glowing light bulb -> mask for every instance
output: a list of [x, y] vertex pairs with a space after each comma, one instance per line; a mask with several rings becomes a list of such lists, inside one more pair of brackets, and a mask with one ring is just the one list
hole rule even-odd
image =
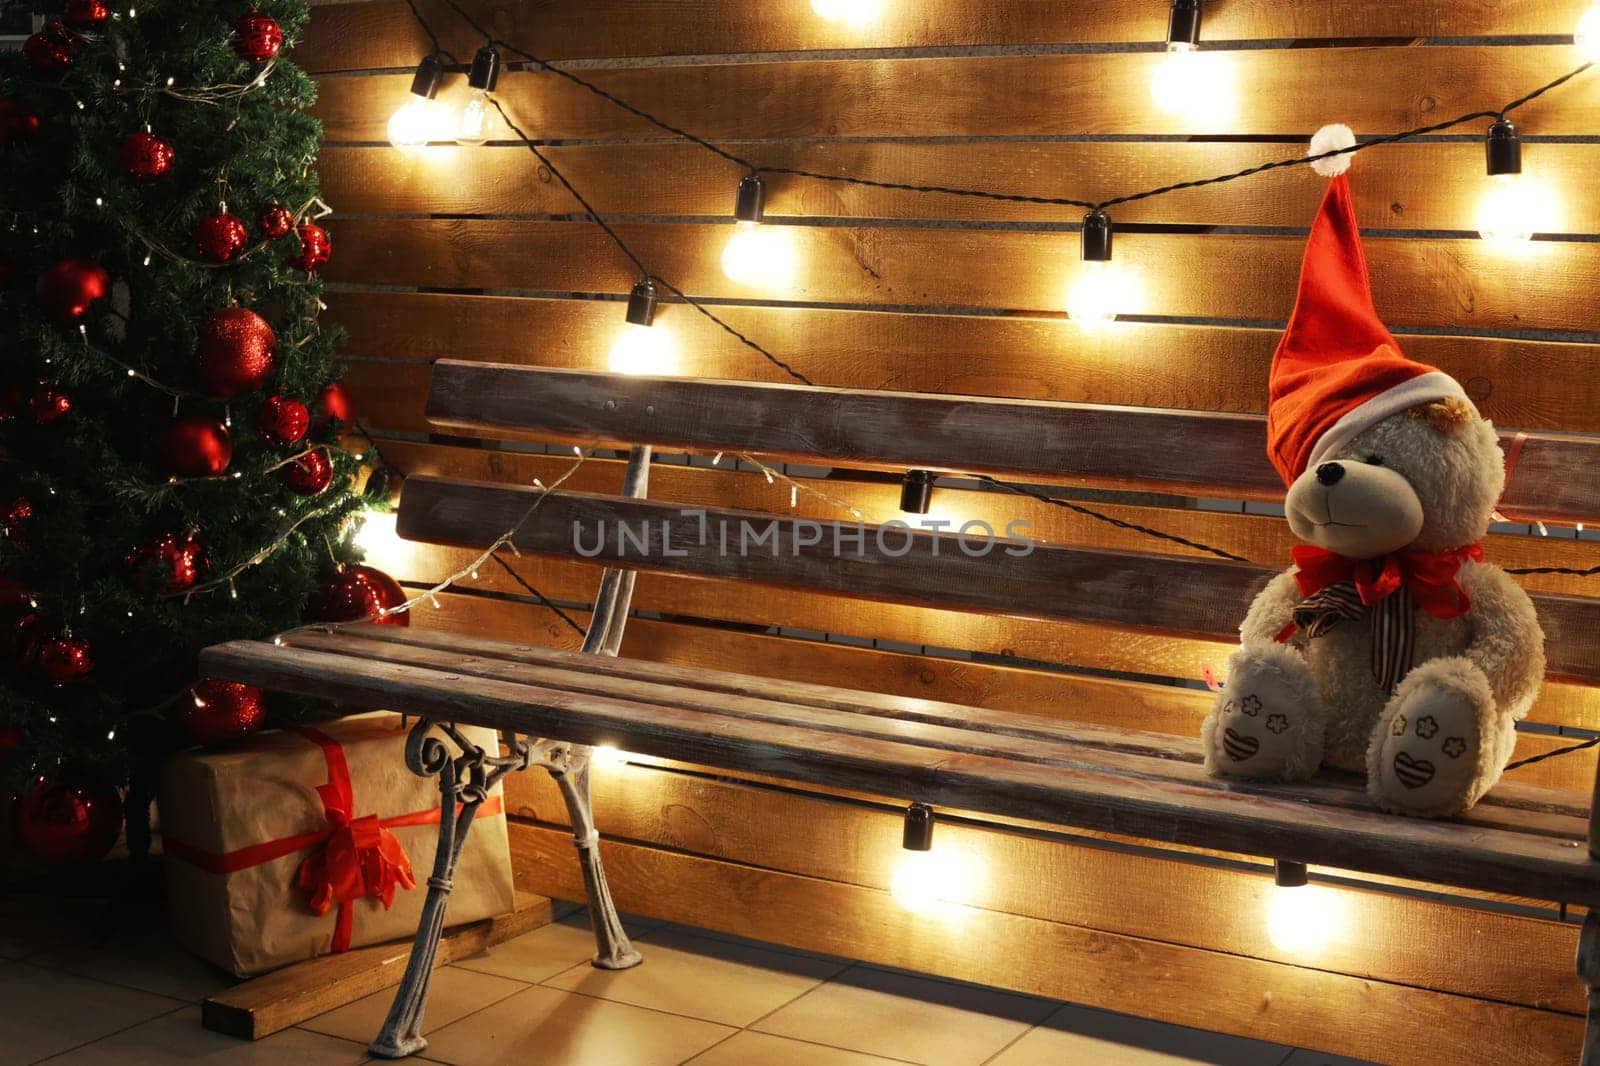
[[937, 847], [929, 851], [903, 851], [891, 882], [891, 895], [905, 908], [917, 913], [927, 913], [939, 910], [945, 904], [975, 902], [981, 882], [977, 865], [972, 859], [943, 848]]
[[602, 766], [612, 766], [624, 764], [628, 761], [629, 757], [628, 753], [621, 751], [616, 745], [607, 743], [593, 747], [590, 759], [592, 764]]
[[1070, 288], [1067, 300], [1068, 315], [1073, 322], [1085, 328], [1101, 328], [1114, 321], [1119, 314], [1128, 314], [1133, 308], [1134, 280], [1110, 261], [1089, 261], [1082, 264], [1082, 270]]
[[487, 125], [489, 112], [488, 93], [481, 89], [473, 89], [466, 103], [462, 107], [457, 123], [455, 137], [457, 144], [464, 146], [481, 146], [487, 141]]
[[1182, 42], [1170, 45], [1168, 53], [1157, 66], [1151, 81], [1151, 97], [1158, 109], [1165, 114], [1179, 118], [1191, 119], [1224, 117], [1231, 113], [1233, 94], [1231, 69], [1226, 56], [1216, 53], [1204, 53]]
[[1268, 904], [1267, 931], [1270, 940], [1280, 951], [1301, 955], [1312, 954], [1328, 946], [1341, 936], [1348, 920], [1347, 906], [1343, 898], [1330, 888], [1315, 884], [1298, 887], [1274, 888]]
[[365, 557], [384, 556], [400, 542], [396, 530], [396, 514], [373, 511], [364, 511], [358, 516], [361, 524], [353, 538], [354, 546], [360, 550]]
[[500, 65], [499, 55], [492, 46], [485, 46], [477, 51], [470, 69], [468, 81], [470, 91], [467, 101], [462, 107], [456, 123], [455, 139], [458, 144], [465, 146], [483, 145], [487, 139], [487, 126], [490, 109], [489, 95], [496, 87]]
[[843, 23], [857, 27], [867, 26], [881, 19], [887, 9], [887, 0], [812, 0], [812, 7], [815, 14], [828, 21]]
[[392, 146], [400, 148], [422, 145], [435, 138], [439, 125], [439, 117], [434, 102], [444, 72], [443, 61], [438, 55], [429, 55], [419, 62], [405, 102], [391, 116], [387, 125], [387, 136]]
[[1580, 19], [1575, 32], [1575, 44], [1583, 57], [1588, 61], [1600, 63], [1600, 3], [1596, 3], [1588, 9]]
[[616, 373], [639, 375], [662, 375], [674, 373], [677, 362], [677, 346], [670, 330], [661, 324], [645, 325], [625, 323], [609, 352], [609, 368]]
[[1477, 223], [1481, 238], [1499, 245], [1513, 245], [1529, 241], [1536, 231], [1538, 207], [1531, 186], [1517, 174], [1501, 174], [1490, 177], [1490, 187], [1480, 202]]
[[795, 270], [795, 256], [791, 233], [782, 228], [751, 221], [738, 221], [735, 226], [735, 232], [725, 248], [721, 260], [725, 276], [736, 283], [772, 290], [784, 289], [793, 284]]
[[387, 126], [387, 137], [392, 146], [399, 148], [420, 146], [428, 142], [436, 125], [433, 101], [427, 98], [413, 95], [390, 117]]

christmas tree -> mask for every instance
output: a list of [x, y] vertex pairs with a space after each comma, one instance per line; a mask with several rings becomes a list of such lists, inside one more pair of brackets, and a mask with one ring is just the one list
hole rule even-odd
[[[319, 326], [319, 267], [331, 254], [314, 172], [320, 125], [306, 114], [315, 84], [280, 54], [308, 18], [301, 0], [265, 0], [258, 6], [200, 0], [65, 0], [20, 51], [0, 58], [0, 589], [0, 789], [24, 792], [23, 818], [73, 820], [37, 807], [108, 804], [106, 788], [131, 780], [141, 801], [161, 756], [186, 743], [227, 738], [259, 726], [262, 694], [247, 687], [196, 683], [196, 653], [210, 643], [272, 634], [306, 621], [349, 553], [350, 518], [367, 504], [355, 489], [361, 461], [337, 444], [351, 417], [335, 360], [337, 332]], [[80, 811], [76, 829], [41, 828], [36, 857], [85, 858], [99, 846]]]

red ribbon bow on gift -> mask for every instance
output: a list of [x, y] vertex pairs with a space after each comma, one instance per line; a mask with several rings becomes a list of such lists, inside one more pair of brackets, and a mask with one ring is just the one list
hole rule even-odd
[[1294, 546], [1292, 556], [1298, 572], [1294, 575], [1304, 598], [1342, 582], [1352, 581], [1364, 606], [1372, 607], [1405, 587], [1419, 604], [1436, 618], [1446, 619], [1456, 617], [1470, 610], [1470, 599], [1455, 579], [1461, 565], [1468, 560], [1481, 561], [1484, 554], [1479, 544], [1441, 551], [1410, 550], [1387, 555], [1378, 560], [1358, 560], [1308, 545]]
[[348, 766], [341, 746], [325, 734], [306, 726], [295, 730], [322, 747], [328, 764], [329, 782], [317, 787], [331, 831], [323, 846], [303, 861], [297, 873], [297, 886], [313, 912], [320, 917], [337, 904], [338, 910], [332, 948], [337, 952], [349, 949], [353, 927], [352, 903], [363, 898], [378, 898], [388, 910], [399, 888], [412, 889], [416, 884], [410, 861], [397, 838], [376, 815], [353, 817], [354, 797]]

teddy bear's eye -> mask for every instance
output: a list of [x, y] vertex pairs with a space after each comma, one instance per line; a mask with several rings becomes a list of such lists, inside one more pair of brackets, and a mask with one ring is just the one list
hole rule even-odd
[[1382, 466], [1384, 464], [1384, 460], [1382, 456], [1374, 454], [1366, 457], [1364, 461], [1370, 465]]

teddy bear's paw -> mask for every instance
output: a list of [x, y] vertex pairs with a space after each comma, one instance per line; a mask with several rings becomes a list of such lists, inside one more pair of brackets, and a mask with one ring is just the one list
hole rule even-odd
[[1457, 815], [1470, 807], [1497, 778], [1498, 766], [1488, 765], [1492, 754], [1485, 751], [1483, 722], [1495, 712], [1491, 693], [1483, 677], [1464, 673], [1417, 679], [1417, 683], [1403, 683], [1377, 722], [1369, 751], [1369, 792], [1380, 806], [1401, 813], [1430, 817]]
[[1230, 659], [1228, 681], [1218, 694], [1201, 734], [1208, 771], [1225, 776], [1290, 780], [1311, 776], [1322, 759], [1323, 726], [1319, 701], [1309, 670], [1302, 659], [1287, 648], [1241, 650]]

